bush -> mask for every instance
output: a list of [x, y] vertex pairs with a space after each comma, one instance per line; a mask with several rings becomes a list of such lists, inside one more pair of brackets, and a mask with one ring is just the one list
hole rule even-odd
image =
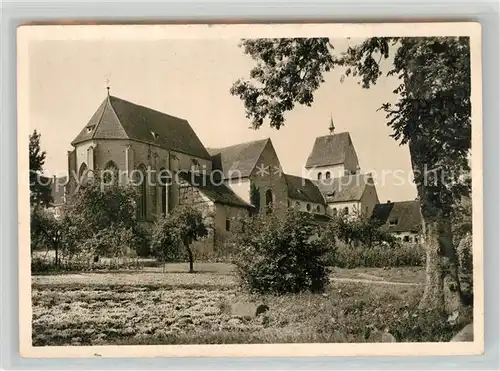
[[85, 255], [80, 255], [69, 259], [63, 259], [56, 265], [54, 260], [40, 257], [32, 257], [31, 262], [31, 273], [36, 274], [63, 273], [74, 272], [89, 272], [102, 271], [125, 270], [142, 270], [144, 267], [144, 263], [137, 259], [130, 259], [124, 258], [120, 259], [102, 260], [94, 263], [93, 256]]
[[381, 245], [371, 247], [361, 246], [350, 246], [342, 243], [338, 243], [335, 249], [329, 253], [329, 265], [341, 268], [354, 268], [358, 267], [377, 268], [407, 266], [421, 266], [425, 264], [425, 252], [422, 246], [416, 245], [405, 244], [393, 247]]
[[242, 225], [242, 232], [238, 234], [239, 248], [234, 258], [238, 275], [243, 285], [253, 292], [278, 294], [291, 293], [296, 293], [309, 290], [313, 292], [322, 292], [328, 281], [328, 271], [326, 259], [327, 249], [322, 241], [316, 234], [316, 228], [310, 216], [290, 209], [285, 215], [279, 215], [273, 212], [266, 215], [258, 215], [250, 219]]

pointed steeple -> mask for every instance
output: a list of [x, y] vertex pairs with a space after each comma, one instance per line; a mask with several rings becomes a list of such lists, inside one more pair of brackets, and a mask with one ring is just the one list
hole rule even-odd
[[330, 119], [330, 124], [329, 129], [330, 135], [333, 135], [334, 133], [335, 127], [333, 122], [333, 118], [331, 114]]

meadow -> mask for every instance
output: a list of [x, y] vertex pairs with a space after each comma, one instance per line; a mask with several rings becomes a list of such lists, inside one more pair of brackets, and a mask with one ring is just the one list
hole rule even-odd
[[[45, 275], [32, 276], [33, 324], [33, 346], [53, 345], [172, 344], [276, 343], [311, 342], [361, 342], [384, 341], [378, 334], [391, 331], [397, 341], [424, 341], [438, 333], [440, 338], [435, 341], [445, 341], [453, 335], [441, 329], [420, 329], [414, 310], [423, 292], [424, 270], [418, 267], [384, 269], [380, 268], [332, 269], [330, 285], [324, 293], [276, 296], [248, 294], [239, 288], [232, 265], [220, 263], [198, 263], [196, 273], [187, 273], [187, 264], [169, 264], [164, 268], [146, 268], [142, 271]], [[256, 316], [258, 305], [265, 305], [270, 309]]]

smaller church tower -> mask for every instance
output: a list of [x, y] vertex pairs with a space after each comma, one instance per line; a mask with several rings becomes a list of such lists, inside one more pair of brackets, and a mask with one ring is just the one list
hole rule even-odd
[[333, 118], [331, 115], [328, 129], [330, 134], [316, 138], [313, 148], [307, 160], [305, 167], [308, 177], [314, 180], [323, 180], [340, 177], [346, 175], [359, 173], [359, 164], [356, 152], [351, 138], [349, 132], [344, 132], [336, 133]]

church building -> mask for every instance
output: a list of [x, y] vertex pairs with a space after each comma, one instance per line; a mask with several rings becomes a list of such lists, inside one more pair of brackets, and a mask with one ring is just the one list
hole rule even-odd
[[371, 174], [365, 174], [361, 173], [357, 155], [352, 139], [348, 132], [334, 133], [335, 127], [331, 118], [329, 128], [330, 134], [325, 136], [317, 137], [305, 166], [305, 174], [314, 181], [325, 199], [328, 214], [332, 216], [339, 214], [362, 214], [370, 216], [375, 206], [379, 201], [375, 185]]

